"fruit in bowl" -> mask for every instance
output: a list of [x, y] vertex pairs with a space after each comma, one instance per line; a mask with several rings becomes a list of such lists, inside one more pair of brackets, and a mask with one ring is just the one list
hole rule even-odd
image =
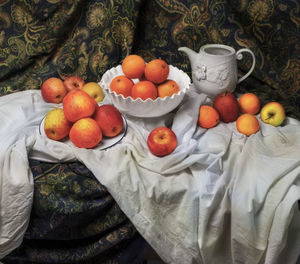
[[[155, 59], [146, 64], [142, 76], [134, 79], [129, 78], [135, 84], [127, 90], [131, 90], [131, 95], [120, 92], [117, 92], [113, 89], [111, 89], [111, 82], [118, 76], [123, 76], [128, 78], [123, 71], [122, 66], [124, 65], [119, 65], [110, 69], [104, 73], [101, 79], [100, 84], [107, 93], [110, 98], [112, 103], [123, 113], [137, 117], [142, 117], [146, 118], [151, 117], [156, 117], [164, 115], [175, 109], [182, 101], [190, 87], [191, 81], [188, 75], [183, 71], [171, 65], [168, 65], [164, 60], [158, 59], [162, 63], [155, 64], [151, 64], [153, 68], [157, 67], [161, 67], [166, 70], [160, 72], [150, 71], [146, 75], [147, 67], [151, 62], [157, 60]], [[160, 88], [158, 88], [166, 83], [167, 88]], [[135, 75], [133, 76], [140, 76], [140, 73]], [[160, 89], [164, 92], [158, 92]], [[153, 76], [152, 80], [149, 76]], [[169, 81], [173, 81], [171, 85]], [[174, 88], [176, 86], [179, 88]]]
[[127, 78], [132, 79], [140, 78], [143, 76], [146, 65], [145, 61], [144, 60], [141, 56], [133, 54], [131, 55], [129, 55], [123, 60], [122, 65], [122, 70]]
[[117, 108], [116, 109], [113, 105], [105, 104], [107, 105], [102, 105], [97, 108], [95, 114], [94, 113], [93, 118], [97, 123], [102, 131], [104, 136], [109, 137], [114, 137], [121, 133], [124, 127], [123, 119], [121, 114]]
[[95, 120], [89, 117], [85, 118], [82, 118], [76, 121], [73, 125], [70, 131], [69, 136], [69, 137], [71, 141], [76, 147], [89, 149], [94, 147], [97, 146], [102, 139], [102, 133], [101, 129]]
[[82, 89], [85, 84], [85, 81], [79, 76], [69, 76], [64, 80], [64, 84], [68, 92], [74, 90]]
[[125, 97], [131, 96], [132, 92], [132, 87], [134, 86], [134, 82], [129, 78], [125, 76], [122, 75], [118, 75], [111, 80], [110, 85], [110, 89], [111, 91], [116, 93], [117, 94], [121, 94]]
[[44, 130], [47, 137], [54, 140], [58, 141], [63, 139], [67, 137], [69, 134], [72, 124], [65, 116], [62, 108], [55, 108], [51, 110], [46, 114], [46, 115], [44, 123]]
[[64, 97], [63, 102], [63, 110], [66, 117], [70, 122], [74, 122], [80, 119], [85, 117], [89, 117], [93, 115], [95, 111], [96, 107], [96, 101], [89, 95], [85, 92], [81, 90], [73, 90], [75, 91], [71, 91]]
[[158, 94], [159, 97], [163, 98], [167, 96], [171, 97], [173, 94], [177, 94], [180, 90], [178, 84], [173, 80], [167, 80], [157, 86]]
[[153, 59], [146, 65], [144, 73], [146, 79], [156, 84], [159, 84], [165, 81], [167, 78], [169, 74], [169, 67], [167, 63], [164, 60], [160, 59]]
[[146, 100], [149, 98], [153, 100], [155, 100], [157, 97], [158, 92], [157, 91], [157, 87], [151, 82], [146, 80], [144, 81], [140, 81], [135, 84], [132, 88], [131, 95], [133, 99], [141, 98], [142, 100]]

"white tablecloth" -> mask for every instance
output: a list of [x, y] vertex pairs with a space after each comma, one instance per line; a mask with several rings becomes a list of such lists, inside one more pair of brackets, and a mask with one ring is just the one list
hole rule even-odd
[[[0, 97], [0, 251], [0, 259], [20, 245], [29, 220], [33, 194], [33, 179], [28, 163], [28, 158], [53, 162], [78, 160], [84, 163], [110, 192], [121, 208], [138, 230], [157, 252], [165, 262], [182, 264], [189, 263], [236, 263], [251, 264], [260, 263], [295, 263], [300, 251], [300, 216], [297, 202], [300, 198], [300, 122], [289, 117], [283, 126], [277, 128], [260, 122], [261, 130], [254, 135], [247, 137], [237, 132], [235, 122], [227, 124], [221, 123], [214, 128], [207, 130], [197, 126], [198, 108], [206, 100], [205, 96], [190, 92], [185, 98], [181, 106], [175, 114], [169, 114], [160, 118], [146, 119], [127, 117], [128, 127], [127, 133], [120, 143], [105, 151], [80, 149], [48, 139], [40, 135], [38, 130], [41, 120], [48, 111], [57, 105], [44, 103], [39, 91], [25, 91]], [[178, 137], [178, 146], [173, 153], [162, 158], [155, 157], [149, 152], [146, 141], [150, 130], [160, 125], [170, 125]]]

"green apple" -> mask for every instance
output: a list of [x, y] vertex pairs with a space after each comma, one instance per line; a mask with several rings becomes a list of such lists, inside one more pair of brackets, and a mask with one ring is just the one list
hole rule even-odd
[[276, 102], [270, 102], [266, 104], [265, 104], [261, 110], [260, 113], [260, 117], [263, 122], [274, 126], [278, 126], [282, 124], [285, 119], [285, 112], [284, 108], [280, 103]]

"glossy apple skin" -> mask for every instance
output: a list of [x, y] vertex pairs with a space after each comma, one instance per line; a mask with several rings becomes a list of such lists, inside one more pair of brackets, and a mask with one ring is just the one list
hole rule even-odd
[[170, 129], [166, 127], [162, 126], [163, 127], [158, 127], [152, 130], [149, 135], [147, 139], [147, 144], [149, 149], [152, 154], [156, 156], [161, 157], [165, 156], [173, 152], [177, 145], [177, 138], [175, 133]]
[[45, 118], [44, 125], [44, 130], [47, 137], [53, 140], [57, 140], [58, 141], [63, 139], [68, 136], [69, 133], [72, 126], [72, 123], [67, 120], [62, 109], [60, 108], [57, 108], [50, 110], [47, 114]]
[[102, 105], [97, 108], [93, 117], [96, 121], [100, 127], [104, 136], [112, 138], [120, 134], [124, 127], [123, 119], [121, 114], [119, 110], [115, 107], [113, 105], [105, 104], [106, 105]]
[[72, 127], [69, 134], [69, 137], [72, 143], [77, 147], [82, 148], [86, 148], [88, 149], [93, 148], [99, 144], [101, 142], [102, 138], [102, 132], [96, 121], [94, 119], [87, 117], [89, 118], [83, 118], [75, 122]]
[[61, 103], [63, 99], [67, 93], [67, 91], [62, 80], [58, 78], [54, 77], [52, 77], [50, 78], [45, 80], [42, 85], [41, 88], [41, 94], [44, 100], [49, 103], [57, 103], [57, 104]]
[[63, 102], [63, 110], [66, 117], [69, 121], [74, 122], [82, 118], [89, 117], [93, 115], [95, 111], [97, 103], [96, 104], [95, 100], [91, 97], [85, 92], [81, 90], [73, 90], [75, 91], [71, 91], [64, 97]]
[[266, 104], [265, 104], [261, 110], [260, 113], [260, 117], [263, 122], [274, 126], [278, 126], [282, 124], [285, 119], [286, 116], [284, 108], [280, 103], [276, 102], [270, 102]]
[[74, 90], [82, 89], [85, 84], [85, 82], [81, 77], [77, 76], [69, 76], [71, 77], [67, 77], [64, 81], [65, 82], [63, 82], [68, 92]]
[[226, 93], [222, 93], [215, 97], [214, 101], [213, 102], [213, 106], [218, 112], [220, 116], [220, 120], [225, 123], [233, 122], [237, 120], [239, 113], [239, 105], [237, 100], [234, 94], [229, 92], [224, 92]]

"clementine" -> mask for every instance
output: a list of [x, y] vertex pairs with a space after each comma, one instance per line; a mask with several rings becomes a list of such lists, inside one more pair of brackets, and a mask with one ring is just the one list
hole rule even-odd
[[145, 72], [145, 76], [147, 80], [157, 84], [164, 82], [167, 78], [169, 74], [169, 67], [167, 63], [164, 60], [160, 59], [152, 59], [147, 65], [146, 63]]
[[219, 114], [216, 110], [216, 109], [211, 106], [207, 105], [201, 105], [199, 109], [198, 125], [204, 128], [211, 128], [217, 125], [218, 124], [220, 119]]
[[166, 80], [166, 81], [162, 83], [157, 86], [158, 92], [158, 96], [162, 98], [166, 97], [167, 96], [171, 97], [173, 94], [177, 94], [179, 91], [180, 90], [178, 85], [176, 81], [172, 80]]
[[133, 55], [130, 55], [126, 56], [122, 63], [122, 69], [125, 76], [131, 79], [140, 78], [144, 73], [145, 66], [146, 64], [144, 60], [141, 56], [132, 54]]
[[117, 93], [117, 94], [121, 94], [125, 97], [131, 96], [131, 91], [134, 84], [134, 82], [126, 76], [121, 75], [113, 78], [110, 84], [110, 90]]
[[243, 134], [247, 136], [249, 136], [257, 132], [259, 129], [260, 128], [258, 119], [252, 114], [246, 113], [245, 113], [238, 117], [238, 118], [236, 121], [236, 126], [238, 131]]
[[157, 97], [157, 89], [155, 85], [152, 82], [148, 81], [139, 81], [141, 82], [137, 82], [132, 88], [132, 97], [133, 99], [142, 98], [140, 99], [145, 100], [148, 98], [152, 98], [150, 99], [155, 100]]
[[258, 97], [258, 96], [253, 93], [245, 93], [240, 97], [238, 101], [241, 113], [247, 113], [252, 114], [254, 115], [258, 113], [260, 109], [260, 101]]

